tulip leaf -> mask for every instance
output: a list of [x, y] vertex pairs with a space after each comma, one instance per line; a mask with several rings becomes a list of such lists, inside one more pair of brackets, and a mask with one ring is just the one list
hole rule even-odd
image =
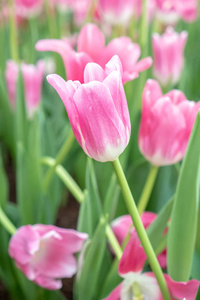
[[113, 172], [113, 174], [110, 180], [110, 184], [109, 184], [107, 192], [105, 196], [104, 205], [103, 203], [104, 209], [104, 214], [106, 215], [108, 214], [110, 222], [113, 218], [114, 219], [118, 202], [120, 191], [119, 185], [117, 183], [116, 176]]
[[173, 203], [173, 198], [171, 198], [164, 206], [160, 212], [157, 216], [153, 223], [148, 227], [147, 232], [149, 238], [154, 249], [156, 250], [156, 249], [159, 245], [160, 242], [162, 238], [163, 233], [167, 225], [167, 223], [170, 217]]
[[78, 230], [83, 232], [87, 232], [91, 238], [93, 234], [99, 221], [102, 211], [102, 207], [98, 189], [94, 170], [92, 160], [88, 159], [86, 170], [86, 190], [84, 200], [80, 208], [78, 223]]
[[3, 165], [2, 157], [1, 156], [1, 152], [0, 155], [0, 205], [3, 209], [8, 199], [8, 182]]
[[84, 262], [82, 268], [78, 272], [76, 278], [76, 282], [74, 290], [75, 298], [77, 300], [89, 300], [98, 299], [99, 295], [96, 293], [99, 288], [99, 278], [101, 275], [100, 269], [101, 270], [103, 264], [103, 260], [105, 256], [106, 244], [106, 222], [105, 218], [101, 218], [99, 223], [93, 236], [90, 243], [83, 254], [84, 256]]
[[198, 113], [192, 133], [189, 142], [185, 157], [181, 169], [176, 190], [172, 212], [170, 229], [168, 235], [168, 271], [170, 276], [177, 281], [186, 281], [189, 279], [192, 265], [197, 227], [199, 199], [200, 166], [200, 113]]

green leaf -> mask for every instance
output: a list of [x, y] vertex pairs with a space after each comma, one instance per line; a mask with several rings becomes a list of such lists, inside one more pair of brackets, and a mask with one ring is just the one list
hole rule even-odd
[[82, 204], [81, 204], [78, 221], [78, 230], [83, 232], [87, 232], [91, 238], [93, 234], [99, 221], [102, 211], [102, 207], [98, 189], [94, 170], [92, 161], [93, 160], [89, 159], [88, 160], [86, 171], [86, 190], [84, 200]]
[[7, 177], [4, 170], [3, 163], [1, 155], [1, 151], [0, 154], [0, 205], [3, 209], [8, 199], [8, 182]]
[[118, 184], [117, 183], [117, 179], [115, 174], [113, 172], [113, 174], [110, 180], [110, 184], [109, 184], [108, 188], [103, 205], [104, 207], [104, 214], [109, 216], [109, 221], [113, 220], [115, 216], [117, 206], [120, 192], [120, 188]]
[[84, 262], [82, 268], [78, 273], [76, 278], [76, 282], [74, 292], [76, 300], [89, 300], [98, 299], [99, 295], [96, 293], [99, 288], [99, 279], [101, 276], [100, 270], [101, 270], [103, 263], [103, 259], [105, 254], [106, 246], [106, 220], [101, 218], [98, 226], [88, 247], [85, 252]]
[[171, 214], [173, 202], [173, 198], [171, 198], [164, 206], [160, 212], [157, 216], [153, 223], [148, 227], [147, 232], [149, 238], [153, 248], [154, 248], [155, 251], [159, 245], [160, 241], [161, 243], [163, 233], [166, 227]]
[[177, 281], [188, 281], [191, 271], [192, 264], [195, 245], [195, 240], [197, 228], [197, 224], [199, 200], [200, 165], [200, 113], [198, 113], [192, 133], [189, 142], [186, 154], [182, 165], [176, 190], [172, 212], [170, 229], [168, 235], [168, 271], [170, 276]]

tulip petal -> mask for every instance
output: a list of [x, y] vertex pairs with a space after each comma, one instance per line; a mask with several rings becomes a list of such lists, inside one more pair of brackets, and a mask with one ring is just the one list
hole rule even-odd
[[95, 63], [88, 63], [85, 68], [84, 73], [84, 81], [85, 83], [89, 83], [90, 81], [94, 81], [94, 80], [98, 81], [103, 82], [104, 78], [105, 80], [106, 75], [105, 71], [99, 65]]
[[130, 272], [134, 272], [134, 273], [143, 271], [142, 270], [146, 259], [146, 255], [144, 250], [137, 235], [136, 231], [132, 231], [131, 237], [124, 250], [123, 254], [119, 263], [119, 274], [122, 276]]
[[41, 275], [37, 277], [34, 281], [35, 283], [44, 288], [50, 290], [54, 290], [61, 289], [62, 287], [62, 282], [61, 280], [57, 280], [50, 278], [49, 278]]
[[118, 285], [111, 293], [108, 297], [103, 300], [120, 300], [121, 298], [120, 296], [122, 287], [122, 283]]
[[187, 282], [175, 282], [174, 279], [173, 281], [169, 275], [165, 274], [165, 278], [171, 294], [174, 298], [182, 299], [185, 298], [188, 300], [195, 300], [196, 295], [199, 287], [199, 281], [194, 279]]

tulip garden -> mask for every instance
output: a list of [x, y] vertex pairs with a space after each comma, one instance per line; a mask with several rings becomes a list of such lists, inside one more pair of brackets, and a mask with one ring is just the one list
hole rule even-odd
[[7, 0], [1, 0], [0, 5], [0, 246], [0, 299], [5, 300], [132, 300], [200, 300], [200, 215], [199, 204], [200, 170], [200, 4], [198, 0]]

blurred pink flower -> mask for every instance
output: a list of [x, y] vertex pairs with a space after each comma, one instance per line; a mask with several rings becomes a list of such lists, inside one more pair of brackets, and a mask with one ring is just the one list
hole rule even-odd
[[98, 0], [98, 9], [99, 13], [103, 20], [111, 24], [127, 24], [134, 13], [134, 6], [135, 0]]
[[73, 131], [77, 140], [87, 155], [98, 161], [105, 162], [114, 160], [125, 150], [130, 138], [130, 118], [125, 93], [123, 87], [121, 73], [121, 63], [118, 57], [114, 56], [107, 64], [104, 71], [98, 64], [92, 63], [88, 63], [84, 71], [84, 83], [82, 84], [78, 81], [74, 81], [69, 80], [68, 83], [59, 76], [55, 74], [47, 76], [48, 82], [55, 88], [62, 100], [66, 108]]
[[52, 290], [62, 288], [62, 282], [57, 278], [72, 277], [77, 271], [77, 264], [73, 253], [80, 252], [83, 242], [87, 239], [88, 235], [84, 233], [80, 233], [71, 229], [64, 229], [51, 225], [35, 224], [37, 225], [28, 225], [20, 227], [10, 240], [9, 249], [9, 254], [14, 260], [18, 268], [26, 275], [28, 279], [33, 281], [44, 288]]
[[154, 61], [153, 68], [153, 72], [154, 76], [163, 86], [167, 86], [167, 84], [172, 83], [173, 85], [177, 84], [180, 78], [184, 63], [184, 50], [187, 39], [187, 32], [183, 30], [180, 34], [174, 31], [172, 27], [168, 27], [163, 35], [161, 35], [154, 33], [152, 37], [152, 46]]
[[198, 12], [198, 0], [175, 0], [177, 1], [171, 0], [154, 0], [156, 1], [157, 13], [157, 18], [163, 22], [163, 23], [168, 24], [168, 25], [177, 23], [178, 19], [182, 19], [186, 22], [193, 22], [197, 18]]
[[[156, 278], [152, 272], [142, 273], [142, 272], [146, 258], [146, 255], [143, 249], [135, 231], [131, 236], [130, 240], [126, 246], [120, 261], [118, 271], [120, 276], [123, 277], [123, 281], [117, 286], [105, 300], [120, 300], [135, 299], [137, 295], [137, 299], [162, 300], [163, 298], [160, 291]], [[182, 299], [185, 297], [189, 300], [194, 300], [198, 290], [199, 284], [198, 280], [191, 280], [187, 282], [176, 282], [171, 279], [169, 275], [165, 274], [164, 275], [172, 299], [176, 298], [178, 299]]]
[[196, 103], [192, 101], [187, 100], [184, 94], [178, 90], [173, 90], [163, 96], [160, 86], [157, 81], [149, 79], [146, 83], [142, 97], [142, 113], [139, 134], [139, 147], [141, 152], [145, 157], [149, 161], [154, 165], [161, 166], [173, 164], [181, 160], [185, 153], [189, 139], [197, 113], [200, 107], [200, 102]]
[[44, 0], [14, 0], [15, 7], [15, 11], [17, 15], [24, 18], [28, 18], [39, 14], [41, 11], [43, 7]]
[[135, 43], [132, 43], [131, 39], [127, 37], [122, 37], [111, 40], [109, 44], [105, 47], [105, 39], [103, 34], [95, 24], [86, 24], [81, 30], [77, 42], [77, 53], [73, 50], [69, 43], [61, 40], [41, 40], [37, 42], [36, 49], [40, 51], [54, 51], [59, 53], [63, 59], [68, 80], [78, 80], [82, 83], [84, 82], [83, 73], [85, 67], [88, 62], [95, 62], [104, 68], [106, 64], [114, 55], [118, 55], [122, 63], [123, 76], [122, 77], [124, 83], [139, 76], [139, 73], [149, 68], [152, 64], [152, 57], [146, 57], [138, 62], [141, 53], [139, 45]]
[[[22, 74], [24, 85], [24, 93], [27, 111], [28, 116], [31, 118], [33, 114], [38, 107], [40, 103], [41, 99], [41, 89], [44, 76], [45, 66], [44, 62], [41, 60], [38, 61], [36, 66], [34, 65], [22, 63], [21, 66]], [[16, 101], [16, 93], [17, 83], [19, 71], [20, 66], [15, 62], [11, 60], [7, 60], [6, 69], [5, 73], [8, 95], [10, 100], [11, 108], [14, 109]]]
[[[130, 215], [123, 215], [112, 221], [111, 226], [114, 233], [120, 245], [122, 245], [123, 242], [128, 233], [133, 234], [131, 233], [135, 231], [135, 228], [133, 227], [133, 223]], [[145, 212], [141, 215], [141, 219], [145, 229], [147, 229], [155, 219], [157, 215], [155, 213], [149, 212]], [[166, 248], [162, 253], [158, 255], [158, 260], [162, 268], [166, 268], [167, 266], [167, 261], [166, 252]]]

